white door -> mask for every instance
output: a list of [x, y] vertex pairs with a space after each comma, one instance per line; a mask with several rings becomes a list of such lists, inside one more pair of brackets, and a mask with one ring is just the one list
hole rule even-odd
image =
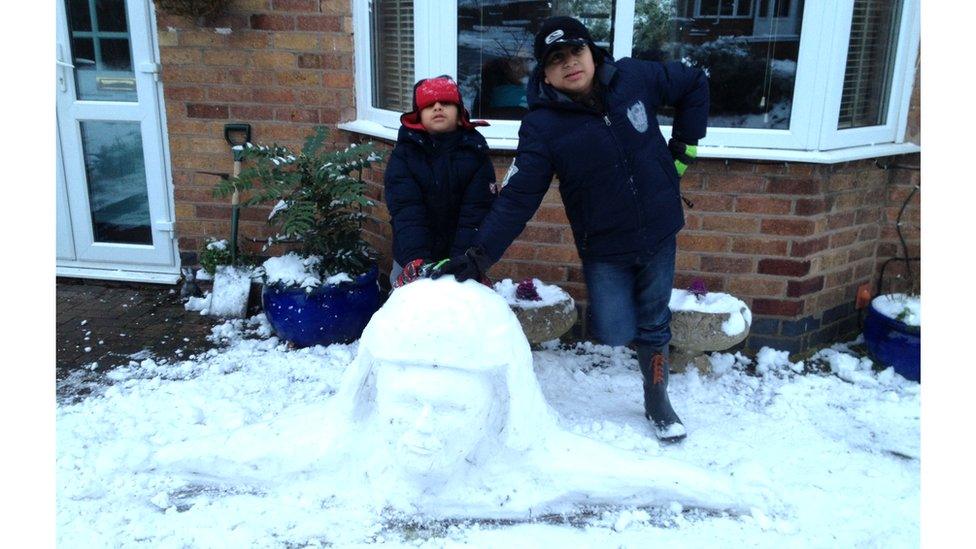
[[800, 21], [798, 10], [801, 0], [756, 0], [756, 7], [753, 32], [753, 36], [769, 36], [781, 40], [791, 38], [795, 39], [799, 37]]
[[77, 270], [89, 270], [88, 277], [161, 280], [178, 272], [178, 255], [173, 239], [172, 192], [167, 181], [161, 122], [160, 96], [150, 0], [59, 0], [57, 4], [57, 58], [58, 186], [58, 274], [77, 274]]

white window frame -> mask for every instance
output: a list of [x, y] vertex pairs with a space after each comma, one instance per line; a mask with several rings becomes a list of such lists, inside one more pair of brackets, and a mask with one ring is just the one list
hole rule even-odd
[[[724, 128], [710, 127], [699, 148], [700, 157], [755, 159], [828, 163], [920, 151], [917, 145], [905, 141], [909, 105], [919, 47], [919, 0], [903, 0], [902, 13], [887, 120], [884, 126], [836, 130], [854, 0], [824, 0], [819, 2], [805, 2], [791, 117], [789, 129]], [[445, 74], [457, 78], [457, 3], [431, 0], [414, 0], [415, 78]], [[371, 51], [369, 12], [371, 1], [352, 1], [355, 49], [357, 120], [341, 123], [340, 128], [391, 140], [396, 138], [401, 113], [372, 106]], [[616, 0], [613, 57], [631, 56], [635, 0]], [[490, 120], [491, 126], [479, 128], [493, 150], [513, 150], [517, 148], [520, 121]], [[670, 137], [671, 126], [661, 126], [663, 134]]]

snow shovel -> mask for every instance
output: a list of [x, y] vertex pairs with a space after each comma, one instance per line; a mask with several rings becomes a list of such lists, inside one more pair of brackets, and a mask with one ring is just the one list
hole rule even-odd
[[[207, 314], [214, 316], [237, 318], [242, 318], [246, 315], [248, 298], [250, 291], [250, 272], [237, 268], [238, 256], [238, 231], [240, 203], [239, 192], [235, 186], [231, 202], [231, 226], [230, 237], [231, 261], [230, 265], [218, 267], [214, 277], [213, 289], [211, 293]], [[231, 148], [234, 163], [233, 178], [240, 176], [245, 144], [251, 141], [251, 126], [247, 124], [225, 124], [224, 129], [224, 136]]]
[[[224, 135], [225, 139], [231, 147], [234, 162], [233, 177], [236, 178], [240, 175], [244, 151], [244, 144], [251, 142], [251, 124], [236, 123], [224, 125]], [[230, 242], [232, 258], [231, 264], [237, 266], [237, 244], [239, 213], [239, 192], [235, 186], [232, 196], [231, 211], [231, 229]]]

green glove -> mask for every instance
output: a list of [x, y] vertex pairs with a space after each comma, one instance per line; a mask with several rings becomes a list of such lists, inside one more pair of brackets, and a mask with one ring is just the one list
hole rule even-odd
[[674, 160], [675, 167], [679, 177], [683, 176], [689, 165], [695, 162], [697, 155], [697, 145], [688, 145], [673, 138], [669, 141], [668, 146]]

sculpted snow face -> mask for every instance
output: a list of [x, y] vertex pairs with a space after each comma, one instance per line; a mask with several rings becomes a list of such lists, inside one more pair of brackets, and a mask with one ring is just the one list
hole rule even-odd
[[478, 447], [498, 430], [501, 417], [494, 405], [499, 400], [486, 375], [448, 367], [414, 366], [380, 363], [374, 369], [376, 392], [376, 414], [378, 423], [387, 430], [387, 440], [395, 441], [396, 462], [405, 473], [429, 476], [448, 475], [463, 465], [466, 459], [472, 459]]

